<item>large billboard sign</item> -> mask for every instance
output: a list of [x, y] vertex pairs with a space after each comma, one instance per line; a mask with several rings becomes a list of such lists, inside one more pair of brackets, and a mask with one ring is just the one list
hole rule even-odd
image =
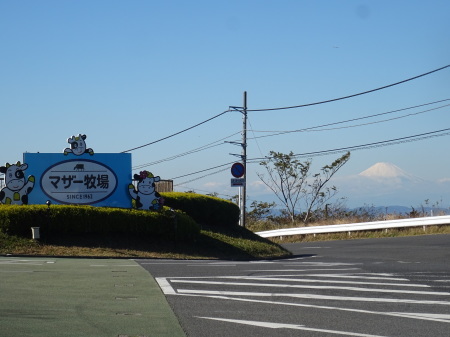
[[93, 148], [88, 148], [85, 141], [87, 137], [83, 134], [66, 139], [70, 147], [64, 148], [63, 153], [23, 153], [23, 164], [19, 162], [12, 164], [6, 163], [5, 166], [0, 166], [0, 173], [4, 174], [5, 186], [0, 189], [0, 204], [15, 204], [19, 205], [36, 204], [44, 204], [48, 201], [55, 204], [68, 204], [128, 208], [132, 208], [132, 199], [137, 209], [150, 210], [160, 210], [163, 206], [164, 200], [155, 188], [155, 182], [161, 181], [159, 176], [154, 176], [150, 171], [143, 171], [133, 176], [137, 186], [133, 184], [131, 173], [131, 153], [94, 153]]
[[44, 153], [25, 153], [23, 159], [28, 165], [27, 173], [37, 177], [33, 192], [29, 194], [29, 204], [44, 204], [48, 200], [57, 204], [73, 204], [130, 208], [131, 202], [128, 190], [128, 186], [131, 179], [131, 154], [120, 153], [116, 154], [98, 153], [91, 155], [86, 153], [77, 156], [60, 154]]

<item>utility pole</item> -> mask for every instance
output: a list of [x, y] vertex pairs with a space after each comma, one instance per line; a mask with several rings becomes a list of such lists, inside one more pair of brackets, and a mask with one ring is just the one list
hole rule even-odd
[[239, 203], [240, 213], [239, 222], [240, 226], [245, 227], [245, 223], [246, 197], [246, 188], [247, 178], [246, 180], [247, 170], [246, 166], [247, 162], [247, 100], [247, 93], [248, 92], [244, 91], [243, 96], [243, 107], [230, 106], [230, 110], [231, 109], [238, 111], [242, 114], [242, 120], [243, 124], [242, 131], [242, 143], [232, 142], [226, 142], [236, 145], [240, 145], [242, 149], [240, 155], [231, 153], [230, 154], [241, 158], [244, 173], [243, 176], [243, 184], [239, 188]]
[[248, 92], [244, 91], [243, 96], [243, 119], [242, 142], [242, 158], [244, 169], [244, 183], [242, 187], [241, 199], [241, 204], [242, 206], [240, 212], [240, 223], [242, 227], [246, 228], [246, 215], [245, 217], [246, 209], [246, 190], [247, 178], [246, 180], [247, 174], [247, 93]]

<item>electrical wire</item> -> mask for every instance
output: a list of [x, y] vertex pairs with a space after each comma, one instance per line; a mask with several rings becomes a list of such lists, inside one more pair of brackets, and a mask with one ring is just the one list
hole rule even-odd
[[171, 180], [174, 180], [180, 178], [192, 175], [199, 173], [204, 172], [217, 168], [229, 165], [235, 163], [233, 162], [228, 162], [230, 163], [223, 164], [213, 167], [206, 169], [205, 169], [198, 171], [183, 175], [173, 178], [169, 179]]
[[[305, 157], [313, 157], [332, 154], [366, 149], [381, 147], [385, 146], [396, 145], [402, 143], [424, 140], [427, 139], [437, 137], [450, 135], [450, 128], [446, 128], [448, 129], [444, 129], [416, 135], [404, 137], [383, 141], [341, 148], [336, 149], [319, 151], [299, 154], [295, 154], [292, 156], [298, 158]], [[248, 160], [248, 163], [259, 163], [262, 161], [269, 159], [269, 156], [264, 158], [253, 158]]]
[[[450, 135], [450, 128], [445, 129], [399, 138], [383, 141], [353, 146], [335, 149], [298, 154], [294, 154], [293, 157], [299, 158], [306, 157], [315, 157], [345, 152], [354, 151], [395, 145], [403, 143], [418, 141], [437, 137]], [[200, 179], [223, 172], [230, 168], [227, 167], [207, 174], [187, 181], [176, 184], [173, 186], [181, 186]], [[176, 177], [169, 180], [173, 180], [207, 171], [232, 164], [233, 162], [224, 164]], [[264, 158], [252, 158], [247, 161], [247, 164], [258, 164], [270, 158], [265, 156]]]
[[[141, 169], [149, 166], [158, 164], [166, 161], [170, 161], [184, 156], [202, 151], [208, 149], [221, 145], [227, 144], [221, 141], [225, 141], [224, 140], [234, 136], [241, 133], [240, 131], [223, 138], [222, 138], [218, 140], [197, 148], [169, 157], [152, 162], [138, 165], [133, 167], [133, 170]], [[221, 142], [223, 143], [218, 143]]]
[[133, 151], [153, 144], [157, 143], [175, 136], [190, 130], [192, 129], [208, 122], [231, 111], [229, 108], [228, 110], [224, 111], [223, 112], [212, 117], [202, 122], [196, 124], [192, 126], [175, 133], [157, 140], [151, 142], [134, 148], [123, 151], [120, 153], [125, 153]]
[[252, 132], [254, 137], [249, 139], [253, 139], [255, 142], [261, 155], [262, 157], [263, 155], [262, 151], [257, 140], [258, 137], [256, 137], [254, 132], [253, 127], [250, 121], [250, 118], [249, 120], [247, 116], [248, 121], [251, 128], [251, 132]]
[[[177, 184], [173, 185], [176, 186], [183, 185], [200, 179], [223, 172], [227, 170], [229, 170], [228, 166], [227, 168], [223, 169], [207, 174], [190, 180]], [[228, 165], [230, 164], [225, 164]], [[196, 173], [191, 173], [194, 174]]]
[[[351, 122], [359, 120], [371, 118], [394, 113], [412, 109], [425, 106], [439, 103], [443, 102], [448, 101], [450, 100], [450, 98], [446, 99], [444, 99], [432, 102], [422, 104], [404, 108], [399, 109], [381, 113], [365, 116], [351, 119], [342, 121], [325, 124], [304, 129], [300, 129], [302, 130], [306, 130], [325, 127], [340, 124]], [[255, 130], [254, 132], [286, 132], [284, 131], [259, 131]], [[293, 130], [295, 131], [285, 131], [288, 132], [294, 132], [298, 130]]]
[[[181, 183], [173, 186], [177, 186], [180, 188], [188, 189], [195, 192], [196, 191], [204, 192], [210, 194], [218, 194], [216, 195], [224, 196], [230, 198], [230, 200], [236, 196], [238, 195], [234, 195], [234, 196], [226, 194], [213, 192], [196, 188], [194, 188], [187, 186], [181, 186], [185, 184], [186, 183]], [[254, 201], [258, 201], [258, 200], [247, 197], [247, 200]]]
[[373, 89], [355, 94], [327, 100], [311, 103], [293, 106], [273, 108], [255, 109], [247, 109], [247, 112], [260, 112], [267, 111], [284, 110], [288, 109], [301, 108], [316, 105], [333, 102], [350, 98], [370, 93], [391, 87], [411, 81], [428, 75], [450, 67], [450, 65], [446, 65], [446, 66], [415, 76], [398, 82]]
[[[393, 112], [390, 112], [369, 116], [354, 119], [340, 122], [332, 123], [325, 125], [296, 130], [284, 131], [262, 131], [254, 130], [254, 132], [276, 132], [272, 134], [250, 138], [251, 139], [270, 137], [280, 135], [291, 133], [302, 132], [313, 132], [329, 131], [334, 130], [351, 128], [364, 126], [382, 123], [405, 118], [417, 115], [436, 110], [446, 107], [450, 106], [450, 104], [445, 105], [434, 108], [404, 115], [378, 121], [371, 122], [352, 125], [332, 128], [324, 128], [322, 127], [341, 124], [356, 120], [369, 118]], [[395, 112], [412, 108], [406, 108], [400, 110], [392, 111]]]

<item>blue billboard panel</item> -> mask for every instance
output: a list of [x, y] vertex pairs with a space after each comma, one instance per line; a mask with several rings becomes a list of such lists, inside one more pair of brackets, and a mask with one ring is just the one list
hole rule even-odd
[[131, 208], [131, 200], [128, 189], [131, 179], [131, 154], [125, 153], [108, 153], [104, 154], [100, 153], [93, 155], [87, 153], [79, 155], [50, 153], [24, 153], [24, 161], [28, 166], [26, 173], [35, 177], [36, 182], [33, 190], [29, 195], [28, 204], [44, 204], [48, 200], [56, 204], [70, 204], [114, 207]]

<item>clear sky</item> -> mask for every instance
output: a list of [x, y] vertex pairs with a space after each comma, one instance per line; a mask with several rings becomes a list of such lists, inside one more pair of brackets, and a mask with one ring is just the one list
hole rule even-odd
[[[0, 5], [0, 94], [1, 139], [0, 164], [22, 160], [22, 152], [60, 153], [67, 145], [67, 138], [80, 133], [87, 135], [87, 145], [99, 153], [120, 152], [161, 139], [197, 124], [228, 110], [229, 106], [242, 106], [243, 92], [248, 91], [248, 109], [274, 108], [305, 104], [355, 94], [404, 80], [450, 64], [450, 2], [446, 0], [422, 1], [304, 1], [300, 0], [152, 1], [79, 0], [11, 1], [1, 0]], [[253, 139], [280, 131], [298, 130], [450, 99], [450, 67], [440, 71], [400, 85], [345, 100], [298, 109], [248, 112], [248, 158], [264, 157], [271, 151], [304, 153], [379, 142], [450, 128], [450, 101], [332, 126], [356, 126], [351, 128], [293, 133]], [[240, 148], [224, 141], [240, 141], [242, 118], [238, 111], [230, 111], [202, 125], [163, 141], [132, 151], [132, 161], [136, 171], [147, 169], [165, 180], [239, 160], [229, 153], [240, 153]], [[350, 161], [338, 174], [339, 181], [349, 183], [352, 177], [378, 162], [389, 162], [422, 179], [434, 182], [450, 179], [449, 135], [353, 152]], [[237, 188], [229, 188], [231, 175], [226, 165], [216, 169], [175, 179], [176, 191], [196, 190], [200, 193], [215, 192], [226, 195], [238, 194]], [[257, 163], [248, 165], [249, 198], [260, 200], [266, 193], [255, 172], [264, 172]], [[340, 153], [312, 158], [315, 170], [337, 158]], [[441, 185], [442, 189], [437, 192], [450, 207], [449, 185]], [[183, 156], [178, 155], [211, 143], [218, 146]], [[355, 195], [344, 195], [352, 205], [362, 201]], [[197, 179], [221, 169], [226, 171]], [[179, 158], [160, 161], [175, 156]]]

